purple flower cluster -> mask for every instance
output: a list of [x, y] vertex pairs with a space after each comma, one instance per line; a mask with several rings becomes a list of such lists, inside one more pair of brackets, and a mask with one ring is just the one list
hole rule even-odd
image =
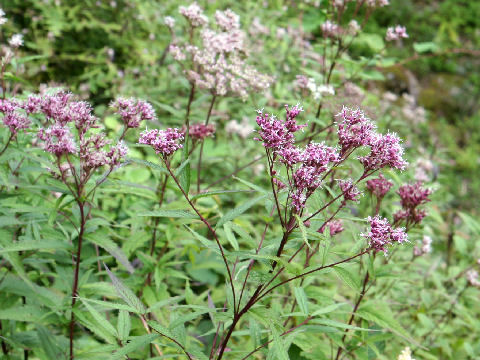
[[333, 236], [344, 231], [343, 224], [342, 220], [332, 220], [322, 226], [318, 231], [320, 233], [324, 233], [324, 232], [327, 226], [329, 229], [330, 236]]
[[403, 170], [406, 166], [407, 162], [403, 160], [403, 148], [400, 144], [401, 141], [397, 135], [392, 133], [380, 134], [376, 132], [376, 127], [370, 119], [368, 119], [362, 111], [358, 109], [354, 110], [344, 107], [338, 115], [343, 119], [338, 124], [338, 128], [337, 132], [341, 149], [341, 155], [345, 156], [357, 148], [363, 146], [368, 146], [371, 150], [369, 154], [358, 158], [363, 165], [365, 173], [377, 170], [387, 166], [394, 168]]
[[374, 179], [369, 180], [365, 183], [367, 188], [371, 193], [373, 195], [379, 199], [384, 199], [382, 198], [386, 195], [393, 185], [393, 182], [390, 181], [385, 178], [383, 174], [379, 174], [379, 177]]
[[345, 203], [347, 201], [355, 201], [353, 202], [359, 201], [360, 197], [363, 195], [362, 193], [353, 182], [351, 179], [343, 180], [339, 179], [341, 180], [337, 180], [339, 186], [343, 194], [344, 199]]
[[139, 143], [149, 145], [154, 149], [156, 153], [161, 155], [165, 158], [173, 154], [174, 152], [183, 147], [183, 145], [177, 142], [183, 140], [184, 136], [180, 130], [176, 128], [169, 128], [165, 130], [160, 130], [156, 129], [143, 131], [139, 139]]
[[294, 132], [307, 125], [297, 125], [295, 118], [301, 110], [296, 105], [291, 111], [286, 106], [287, 112], [287, 121], [278, 120], [275, 116], [263, 112], [262, 110], [258, 110], [258, 115], [256, 119], [257, 124], [260, 126], [260, 131], [258, 131], [259, 137], [254, 139], [255, 140], [262, 141], [264, 147], [276, 151], [293, 146], [295, 141]]
[[138, 128], [141, 121], [144, 120], [155, 120], [156, 118], [155, 112], [151, 104], [141, 100], [133, 98], [118, 98], [110, 104], [111, 107], [116, 109], [118, 114], [120, 115], [124, 123], [127, 128]]
[[287, 171], [293, 175], [289, 180], [289, 186], [291, 205], [298, 213], [305, 207], [305, 203], [308, 198], [321, 184], [322, 179], [321, 175], [326, 172], [330, 164], [338, 162], [339, 157], [337, 149], [328, 146], [323, 143], [309, 143], [303, 150], [296, 146], [294, 133], [300, 130], [307, 125], [298, 125], [296, 118], [303, 110], [299, 105], [291, 107], [285, 105], [286, 116], [284, 121], [280, 120], [262, 111], [258, 111], [257, 122], [261, 129], [258, 131], [259, 137], [254, 139], [262, 142], [263, 146], [272, 154], [272, 159], [277, 160], [282, 163], [287, 167]]
[[63, 126], [59, 123], [55, 123], [55, 124], [45, 129], [39, 129], [38, 136], [40, 140], [44, 141], [44, 150], [53, 154], [59, 157], [65, 154], [73, 154], [77, 151], [74, 139], [69, 128], [65, 126]]
[[[216, 129], [214, 124], [208, 124], [206, 125], [202, 123], [197, 123], [195, 124], [191, 124], [189, 128], [189, 135], [192, 139], [194, 141], [201, 141], [208, 137], [212, 137], [214, 134]], [[182, 133], [185, 134], [186, 130], [186, 129], [185, 125], [182, 129]]]
[[368, 217], [367, 219], [370, 224], [370, 231], [365, 234], [360, 235], [368, 239], [370, 248], [377, 252], [382, 251], [387, 255], [387, 251], [386, 247], [395, 243], [402, 243], [409, 240], [404, 228], [392, 228], [392, 227], [386, 218], [382, 218], [378, 216], [372, 217]]
[[430, 201], [429, 196], [433, 193], [431, 189], [424, 188], [422, 182], [417, 182], [414, 184], [408, 184], [401, 186], [397, 192], [401, 199], [402, 209], [394, 214], [394, 218], [396, 222], [404, 220], [408, 223], [419, 224], [426, 215], [425, 210], [417, 208], [420, 206]]
[[22, 104], [13, 99], [14, 100], [6, 99], [0, 99], [0, 112], [3, 113], [3, 124], [8, 127], [13, 136], [16, 136], [19, 130], [26, 129], [32, 124], [29, 118], [22, 113]]
[[374, 123], [365, 116], [364, 112], [359, 109], [350, 109], [344, 106], [342, 110], [337, 116], [341, 117], [342, 121], [338, 122], [338, 128], [337, 132], [342, 156], [346, 154], [350, 151], [362, 146], [366, 146], [371, 145], [376, 134], [376, 127]]
[[398, 40], [402, 38], [407, 38], [409, 37], [404, 26], [397, 25], [396, 27], [390, 27], [387, 29], [386, 38], [385, 36], [386, 41], [389, 41]]

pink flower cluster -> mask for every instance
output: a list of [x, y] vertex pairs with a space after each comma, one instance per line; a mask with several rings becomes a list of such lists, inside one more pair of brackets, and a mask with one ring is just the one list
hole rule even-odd
[[326, 22], [321, 25], [321, 28], [323, 36], [327, 38], [334, 37], [338, 35], [340, 30], [339, 26], [329, 20], [326, 21]]
[[160, 130], [156, 129], [143, 131], [139, 139], [139, 144], [143, 144], [150, 145], [154, 149], [156, 153], [161, 155], [165, 158], [173, 154], [174, 152], [183, 147], [183, 145], [177, 142], [184, 139], [183, 133], [179, 129], [175, 128], [169, 128], [165, 130]]
[[386, 247], [395, 243], [402, 243], [408, 241], [408, 238], [404, 228], [392, 228], [392, 227], [386, 218], [382, 218], [378, 215], [374, 217], [368, 217], [367, 220], [370, 224], [370, 231], [365, 234], [360, 235], [368, 239], [370, 248], [377, 252], [382, 251], [387, 255], [387, 251]]
[[322, 226], [318, 231], [320, 233], [324, 233], [324, 232], [327, 226], [329, 229], [330, 236], [333, 236], [344, 231], [343, 224], [342, 220], [332, 220]]
[[396, 222], [404, 220], [408, 223], [417, 224], [421, 222], [426, 215], [425, 209], [418, 209], [418, 207], [430, 201], [429, 196], [433, 193], [431, 189], [424, 188], [422, 182], [417, 182], [414, 184], [408, 184], [401, 186], [397, 192], [401, 199], [402, 209], [394, 214], [394, 218]]
[[393, 168], [403, 170], [408, 163], [403, 159], [404, 148], [400, 145], [401, 139], [394, 133], [380, 134], [376, 132], [376, 126], [365, 115], [362, 111], [358, 109], [354, 110], [344, 107], [338, 115], [343, 119], [338, 124], [338, 128], [337, 132], [341, 149], [341, 156], [347, 156], [354, 150], [359, 147], [364, 146], [370, 147], [370, 154], [358, 158], [360, 162], [364, 165], [364, 174], [380, 169], [387, 166]]
[[391, 41], [398, 40], [402, 38], [407, 38], [409, 37], [404, 26], [397, 25], [396, 27], [390, 27], [387, 29], [386, 38], [385, 36], [386, 41]]
[[138, 128], [141, 121], [144, 120], [155, 120], [156, 118], [155, 112], [151, 104], [141, 100], [133, 98], [118, 98], [110, 104], [111, 107], [116, 109], [117, 114], [120, 115], [124, 123], [127, 128]]
[[229, 94], [246, 98], [250, 90], [262, 91], [269, 87], [273, 78], [260, 73], [252, 66], [247, 63], [249, 50], [246, 44], [246, 33], [240, 29], [240, 17], [229, 9], [222, 11], [217, 10], [215, 14], [216, 28], [207, 26], [208, 19], [204, 14], [202, 9], [196, 2], [187, 7], [180, 7], [180, 13], [186, 17], [192, 27], [202, 27], [199, 42], [191, 38], [189, 43], [182, 43], [177, 39], [169, 46], [169, 51], [176, 61], [182, 62], [190, 60], [186, 63], [182, 63], [187, 79], [199, 88], [205, 89], [218, 96], [224, 96]]
[[426, 235], [425, 235], [422, 240], [422, 245], [420, 246], [415, 246], [413, 250], [414, 256], [421, 256], [430, 253], [432, 250], [431, 244], [432, 242], [432, 238]]
[[[93, 113], [91, 105], [84, 101], [77, 101], [71, 93], [61, 91], [50, 95], [30, 95], [23, 105], [24, 110], [29, 114], [43, 114], [47, 120], [53, 122], [51, 126], [38, 130], [38, 138], [43, 141], [43, 148], [59, 158], [64, 155], [73, 154], [79, 159], [81, 168], [84, 170], [78, 180], [82, 182], [89, 180], [92, 171], [103, 166], [108, 166], [112, 169], [119, 165], [123, 159], [127, 155], [128, 149], [122, 141], [106, 150], [106, 146], [111, 143], [103, 132], [89, 133], [89, 129], [99, 128], [98, 118]], [[76, 132], [77, 142], [71, 130], [70, 123], [74, 125]], [[68, 174], [68, 169], [64, 167], [59, 169], [63, 175]]]
[[[208, 137], [212, 137], [214, 134], [216, 129], [214, 124], [208, 124], [206, 125], [202, 123], [197, 123], [195, 124], [191, 124], [189, 128], [189, 135], [192, 139], [194, 141], [201, 141]], [[182, 133], [185, 134], [186, 130], [186, 129], [185, 125], [182, 129]]]
[[393, 182], [390, 181], [385, 178], [383, 174], [379, 174], [379, 177], [374, 179], [369, 180], [365, 183], [367, 188], [371, 193], [373, 195], [379, 199], [384, 199], [382, 198], [386, 195], [393, 185]]
[[53, 154], [59, 157], [65, 154], [73, 154], [77, 151], [74, 139], [69, 128], [60, 124], [61, 123], [55, 123], [55, 124], [45, 129], [39, 129], [38, 136], [40, 140], [44, 141], [44, 150]]
[[8, 127], [13, 136], [16, 136], [19, 130], [26, 129], [32, 124], [29, 118], [22, 113], [22, 104], [13, 99], [0, 99], [0, 112], [3, 113], [3, 124]]
[[344, 201], [359, 201], [360, 198], [363, 194], [362, 193], [353, 182], [350, 178], [346, 180], [337, 180], [338, 184], [340, 188], [343, 193]]
[[258, 132], [259, 137], [254, 140], [262, 141], [263, 145], [272, 155], [272, 159], [280, 162], [284, 164], [292, 175], [289, 181], [289, 188], [291, 201], [291, 205], [299, 212], [305, 207], [306, 200], [321, 184], [322, 179], [321, 176], [328, 169], [329, 165], [338, 161], [339, 157], [337, 150], [322, 143], [310, 143], [303, 149], [298, 148], [295, 144], [295, 136], [293, 134], [306, 126], [297, 124], [296, 118], [303, 109], [297, 105], [292, 107], [286, 106], [286, 117], [284, 121], [280, 120], [275, 117], [261, 111], [257, 117], [257, 124], [261, 127]]

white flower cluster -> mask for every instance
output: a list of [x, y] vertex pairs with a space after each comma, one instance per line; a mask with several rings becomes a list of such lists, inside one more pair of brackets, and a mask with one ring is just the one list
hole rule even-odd
[[6, 23], [8, 19], [5, 16], [5, 12], [0, 7], [0, 25], [2, 25]]
[[470, 285], [476, 287], [480, 287], [480, 281], [478, 280], [479, 276], [478, 272], [475, 270], [471, 269], [466, 272], [466, 278]]
[[225, 127], [225, 131], [230, 134], [235, 134], [241, 137], [242, 138], [246, 138], [251, 134], [254, 132], [254, 128], [249, 122], [249, 121], [248, 117], [244, 117], [241, 123], [240, 123], [236, 120], [232, 120], [227, 123]]
[[397, 359], [398, 360], [415, 360], [412, 356], [411, 351], [409, 347], [406, 347], [400, 354]]
[[321, 99], [325, 95], [335, 95], [335, 91], [333, 85], [327, 85], [323, 84], [317, 85], [314, 78], [307, 78], [302, 75], [297, 75], [296, 83], [298, 87], [308, 89], [311, 93], [314, 99], [317, 100]]
[[198, 87], [209, 90], [212, 94], [222, 96], [229, 94], [246, 98], [250, 91], [260, 91], [269, 87], [273, 78], [260, 73], [252, 66], [246, 63], [248, 51], [245, 40], [247, 35], [240, 28], [240, 17], [230, 9], [216, 12], [215, 17], [216, 29], [206, 26], [208, 20], [199, 6], [195, 3], [187, 7], [180, 7], [180, 13], [185, 16], [193, 27], [201, 27], [200, 34], [201, 45], [197, 46], [191, 43], [184, 44], [174, 41], [168, 50], [174, 59], [180, 62], [192, 60], [191, 64], [184, 64], [185, 73], [188, 79]]
[[430, 253], [432, 250], [431, 246], [432, 240], [430, 236], [425, 235], [423, 238], [421, 247], [415, 246], [413, 251], [415, 256], [421, 256]]

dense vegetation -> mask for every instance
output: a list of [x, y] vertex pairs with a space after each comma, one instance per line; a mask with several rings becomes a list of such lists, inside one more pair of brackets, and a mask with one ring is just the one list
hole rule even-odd
[[480, 262], [478, 204], [480, 198], [479, 71], [478, 1], [349, 0], [271, 1], [132, 1], [6, 0], [0, 10], [0, 357], [7, 359], [369, 359], [477, 359], [480, 355], [479, 326]]

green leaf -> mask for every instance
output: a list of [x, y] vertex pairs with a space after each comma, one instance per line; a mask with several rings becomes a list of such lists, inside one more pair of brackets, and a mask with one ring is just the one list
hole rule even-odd
[[308, 237], [306, 228], [301, 218], [296, 214], [294, 214], [294, 215], [296, 219], [302, 235], [302, 238], [305, 244], [311, 249], [312, 249], [308, 241]]
[[143, 347], [151, 343], [161, 335], [155, 334], [149, 334], [145, 335], [131, 338], [128, 344], [117, 350], [110, 358], [112, 360], [120, 359], [124, 359], [124, 356], [131, 352]]
[[420, 43], [414, 43], [413, 46], [414, 50], [418, 53], [432, 52], [436, 52], [438, 50], [438, 46], [436, 43], [432, 42], [422, 42]]
[[237, 193], [249, 193], [252, 191], [248, 190], [216, 190], [218, 191], [213, 191], [200, 193], [195, 195], [190, 198], [192, 201], [200, 198], [213, 196], [217, 195], [221, 195]]
[[267, 359], [278, 360], [289, 360], [289, 358], [286, 346], [284, 341], [280, 333], [276, 328], [276, 327], [273, 323], [270, 327], [273, 337], [273, 343], [269, 350], [269, 353]]
[[122, 264], [129, 273], [132, 274], [134, 273], [134, 269], [127, 257], [119, 247], [111, 240], [107, 238], [101, 238], [98, 236], [87, 236], [86, 238], [91, 242], [103, 248], [118, 261], [118, 263]]
[[338, 308], [347, 304], [348, 303], [337, 303], [335, 304], [329, 305], [318, 310], [314, 312], [313, 312], [312, 316], [316, 316], [332, 312]]
[[239, 246], [235, 236], [232, 230], [230, 221], [228, 222], [223, 225], [223, 226], [225, 233], [227, 239], [235, 250], [237, 251], [239, 250]]
[[64, 242], [46, 239], [42, 239], [41, 241], [37, 241], [29, 240], [16, 242], [0, 248], [0, 254], [9, 252], [13, 252], [35, 250], [44, 250], [63, 249], [67, 249], [69, 245]]
[[108, 334], [114, 337], [118, 337], [118, 335], [116, 329], [112, 326], [108, 320], [101, 315], [95, 308], [91, 306], [88, 302], [81, 299], [82, 302], [92, 316], [95, 320], [102, 328], [108, 332]]
[[136, 310], [137, 313], [144, 314], [145, 312], [145, 308], [142, 302], [135, 295], [132, 291], [128, 288], [110, 271], [108, 267], [104, 264], [107, 272], [118, 295], [129, 305]]
[[194, 218], [198, 218], [198, 215], [187, 211], [181, 210], [156, 210], [154, 211], [144, 212], [139, 214], [138, 216], [157, 217], [181, 218], [187, 218], [191, 219]]
[[130, 333], [131, 327], [131, 321], [130, 317], [129, 312], [124, 310], [120, 310], [118, 315], [117, 324], [117, 331], [119, 339], [123, 341], [127, 339]]
[[61, 358], [62, 350], [61, 352], [58, 346], [54, 341], [55, 337], [50, 333], [48, 331], [44, 326], [38, 325], [36, 328], [39, 341], [45, 353], [49, 359], [57, 359]]
[[305, 316], [307, 316], [309, 312], [308, 311], [308, 301], [307, 297], [303, 288], [299, 287], [295, 287], [293, 290], [296, 299], [300, 309]]
[[389, 330], [402, 337], [416, 346], [420, 346], [408, 333], [393, 316], [393, 313], [390, 308], [386, 304], [377, 302], [371, 302], [363, 304], [357, 311], [356, 314], [366, 320], [375, 322], [380, 326]]
[[351, 271], [339, 266], [334, 266], [333, 269], [336, 275], [344, 282], [350, 287], [357, 292], [361, 291], [360, 290], [361, 284], [360, 286], [360, 281], [357, 275], [351, 272]]
[[216, 229], [217, 228], [224, 225], [223, 224], [234, 219], [242, 214], [257, 203], [258, 202], [266, 198], [269, 195], [264, 195], [257, 197], [250, 200], [246, 202], [234, 209], [233, 209], [226, 214], [222, 217], [220, 219], [216, 225]]

